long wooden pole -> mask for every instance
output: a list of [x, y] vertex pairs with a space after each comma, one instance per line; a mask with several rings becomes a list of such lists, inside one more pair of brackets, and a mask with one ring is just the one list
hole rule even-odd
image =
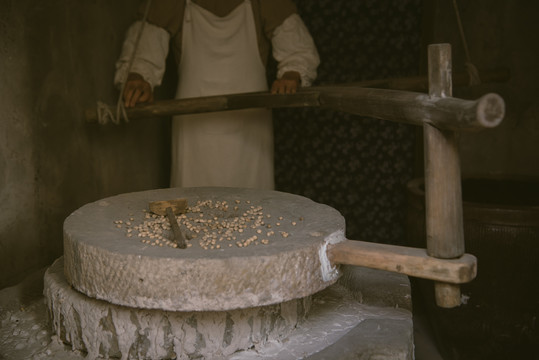
[[[505, 110], [503, 99], [495, 94], [488, 94], [474, 101], [451, 98], [433, 98], [423, 93], [361, 87], [362, 86], [324, 86], [304, 89], [295, 94], [285, 95], [274, 95], [267, 93], [258, 93], [236, 94], [176, 100], [157, 101], [151, 104], [138, 106], [127, 110], [128, 119], [147, 118], [164, 116], [254, 108], [305, 107], [319, 107], [387, 120], [422, 126], [425, 122], [430, 123], [439, 128], [462, 131], [472, 131], [497, 126], [503, 118]], [[96, 122], [98, 117], [96, 110], [87, 110], [85, 115], [88, 122]], [[111, 109], [114, 114], [116, 109]]]

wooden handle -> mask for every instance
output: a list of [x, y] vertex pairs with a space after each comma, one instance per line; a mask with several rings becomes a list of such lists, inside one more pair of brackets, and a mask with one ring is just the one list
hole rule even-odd
[[149, 203], [149, 207], [150, 211], [156, 214], [161, 215], [166, 215], [167, 208], [171, 208], [173, 213], [176, 214], [185, 213], [187, 209], [188, 205], [187, 199], [183, 198], [178, 199], [158, 201], [153, 201]]
[[482, 129], [495, 127], [501, 123], [505, 114], [505, 104], [502, 98], [496, 94], [487, 94], [476, 100], [466, 100], [455, 98], [432, 97], [426, 94], [393, 90], [344, 87], [328, 87], [320, 91], [320, 107], [345, 112], [356, 115], [372, 117], [378, 119], [420, 126], [424, 124], [431, 124], [440, 129], [460, 131], [477, 131]]
[[477, 259], [472, 255], [466, 254], [456, 259], [440, 259], [429, 256], [425, 249], [407, 247], [351, 240], [342, 242], [328, 246], [328, 258], [334, 264], [342, 264], [360, 266], [405, 274], [409, 276], [433, 280], [445, 283], [456, 284], [467, 283], [474, 279], [477, 273]]
[[175, 216], [171, 207], [166, 208], [166, 213], [172, 228], [174, 236], [174, 242], [177, 244], [180, 249], [182, 249], [186, 248], [186, 243], [180, 228], [177, 222], [177, 220]]

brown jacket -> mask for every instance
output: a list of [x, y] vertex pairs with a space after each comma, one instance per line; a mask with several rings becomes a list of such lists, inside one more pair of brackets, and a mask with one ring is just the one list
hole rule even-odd
[[[256, 28], [260, 54], [264, 65], [266, 65], [270, 50], [272, 34], [277, 27], [282, 24], [284, 20], [297, 11], [295, 5], [289, 0], [250, 0], [252, 5], [254, 19]], [[150, 9], [147, 20], [150, 23], [163, 28], [171, 35], [172, 50], [174, 53], [176, 61], [179, 62], [181, 58], [182, 40], [182, 30], [185, 4], [185, 0], [153, 0]], [[192, 0], [193, 2], [218, 16], [224, 16], [229, 13], [245, 0]], [[146, 6], [146, 0], [141, 6], [139, 10], [139, 15], [142, 19]]]

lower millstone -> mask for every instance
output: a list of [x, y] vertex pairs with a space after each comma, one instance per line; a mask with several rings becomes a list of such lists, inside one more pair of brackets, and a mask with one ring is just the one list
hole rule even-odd
[[54, 330], [63, 341], [71, 344], [74, 349], [88, 352], [88, 358], [107, 357], [142, 359], [221, 359], [240, 350], [244, 350], [265, 342], [285, 337], [304, 319], [310, 307], [311, 296], [273, 305], [225, 311], [184, 312], [141, 309], [116, 305], [100, 300], [88, 297], [72, 289], [65, 279], [63, 272], [63, 258], [59, 258], [47, 271], [45, 277], [44, 293], [52, 321]]

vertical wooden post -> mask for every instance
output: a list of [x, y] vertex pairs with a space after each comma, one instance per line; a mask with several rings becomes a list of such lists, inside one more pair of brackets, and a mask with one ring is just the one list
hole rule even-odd
[[[460, 166], [458, 151], [454, 132], [448, 131], [442, 131], [429, 124], [424, 123], [424, 127], [426, 224], [427, 251], [430, 256], [445, 259], [458, 258], [464, 254], [464, 244], [461, 181]], [[451, 50], [450, 44], [435, 44], [429, 45], [428, 52], [429, 96], [434, 97], [452, 97]], [[460, 305], [461, 300], [459, 285], [436, 282], [434, 287], [437, 306], [448, 308]]]

